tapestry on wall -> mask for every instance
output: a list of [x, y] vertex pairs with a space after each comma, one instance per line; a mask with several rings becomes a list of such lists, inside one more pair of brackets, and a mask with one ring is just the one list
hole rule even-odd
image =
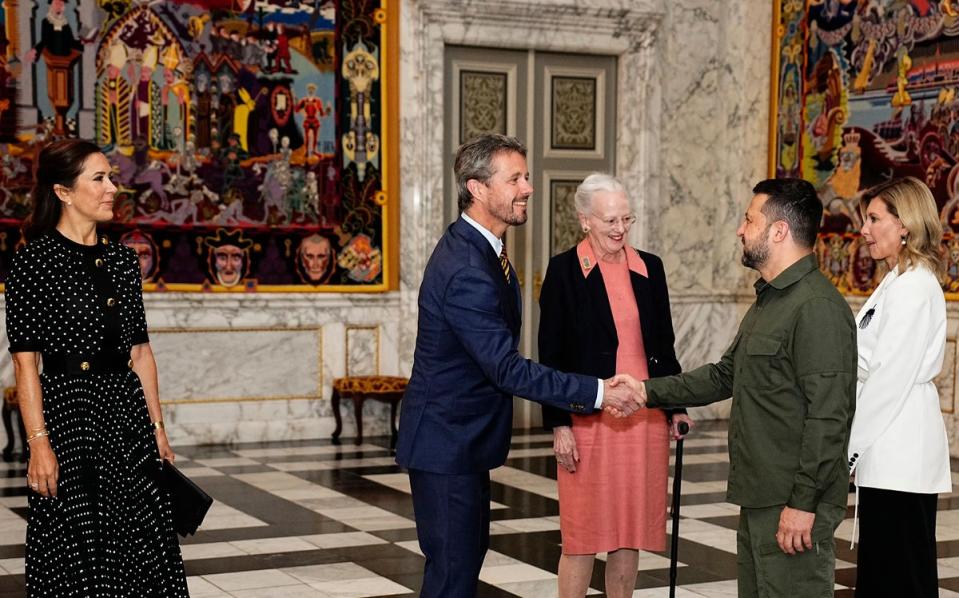
[[146, 290], [386, 291], [390, 286], [390, 243], [397, 233], [388, 214], [387, 183], [395, 166], [387, 149], [386, 74], [392, 70], [387, 21], [396, 18], [380, 0], [38, 0], [0, 3], [0, 282], [5, 278], [14, 251], [23, 243], [18, 227], [29, 210], [34, 160], [45, 143], [54, 138], [83, 137], [100, 145], [113, 166], [113, 179], [118, 188], [115, 222], [106, 230], [115, 240], [133, 247], [140, 257], [141, 272]]
[[869, 293], [881, 277], [860, 235], [859, 200], [864, 189], [894, 177], [913, 176], [926, 182], [935, 196], [946, 233], [944, 245], [948, 271], [942, 285], [950, 299], [959, 299], [959, 190], [959, 2], [920, 0], [821, 0], [807, 3], [800, 0], [776, 0], [774, 16], [774, 58], [770, 156], [770, 170], [778, 177], [801, 177], [815, 184], [826, 210], [818, 246], [821, 268], [841, 291], [853, 294]]

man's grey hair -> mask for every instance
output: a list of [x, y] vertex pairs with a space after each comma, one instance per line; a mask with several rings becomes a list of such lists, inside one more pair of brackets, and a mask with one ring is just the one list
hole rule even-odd
[[578, 187], [575, 193], [574, 201], [577, 212], [587, 215], [591, 214], [593, 196], [598, 192], [621, 192], [626, 193], [623, 183], [613, 175], [605, 173], [593, 173], [586, 177]]
[[523, 143], [514, 137], [497, 134], [484, 134], [468, 141], [458, 148], [454, 162], [454, 173], [458, 194], [458, 206], [460, 211], [464, 211], [472, 205], [473, 198], [467, 186], [469, 180], [474, 179], [484, 184], [488, 183], [494, 173], [491, 168], [492, 159], [496, 154], [504, 152], [514, 152], [526, 156], [527, 150]]

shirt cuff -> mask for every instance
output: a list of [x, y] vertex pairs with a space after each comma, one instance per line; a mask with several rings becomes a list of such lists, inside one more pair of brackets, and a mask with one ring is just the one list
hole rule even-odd
[[596, 398], [594, 405], [594, 410], [599, 410], [602, 408], [604, 397], [604, 382], [602, 379], [598, 379], [598, 384]]

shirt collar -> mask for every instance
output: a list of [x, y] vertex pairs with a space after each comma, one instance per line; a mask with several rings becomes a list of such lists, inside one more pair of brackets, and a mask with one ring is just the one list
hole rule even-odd
[[[588, 277], [589, 273], [597, 266], [597, 260], [591, 245], [587, 239], [583, 239], [577, 246], [577, 252], [578, 262], [584, 277]], [[648, 278], [648, 271], [644, 261], [635, 249], [625, 244], [626, 260], [629, 270], [642, 276]]]
[[819, 268], [818, 259], [815, 253], [811, 253], [798, 260], [782, 272], [771, 281], [766, 281], [761, 277], [754, 285], [757, 294], [761, 293], [768, 285], [779, 290], [785, 289], [803, 278], [809, 273]]
[[461, 217], [464, 221], [481, 233], [490, 244], [497, 256], [501, 255], [503, 247], [503, 241], [497, 237], [491, 232], [470, 217], [465, 212], [461, 212]]

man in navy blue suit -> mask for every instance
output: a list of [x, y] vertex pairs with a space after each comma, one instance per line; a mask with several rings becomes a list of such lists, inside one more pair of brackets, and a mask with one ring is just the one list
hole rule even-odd
[[451, 224], [433, 251], [420, 288], [418, 329], [412, 375], [403, 400], [396, 461], [409, 471], [419, 543], [426, 559], [421, 598], [470, 598], [476, 595], [479, 573], [489, 542], [490, 470], [503, 464], [510, 447], [513, 395], [581, 414], [604, 408], [616, 415], [627, 416], [643, 405], [627, 383], [618, 386], [583, 375], [562, 373], [524, 358], [517, 352], [521, 325], [521, 296], [517, 277], [506, 256], [503, 240], [507, 227], [526, 223], [528, 202], [532, 194], [524, 145], [514, 138], [498, 135], [483, 135], [458, 148], [454, 166], [461, 217]]

